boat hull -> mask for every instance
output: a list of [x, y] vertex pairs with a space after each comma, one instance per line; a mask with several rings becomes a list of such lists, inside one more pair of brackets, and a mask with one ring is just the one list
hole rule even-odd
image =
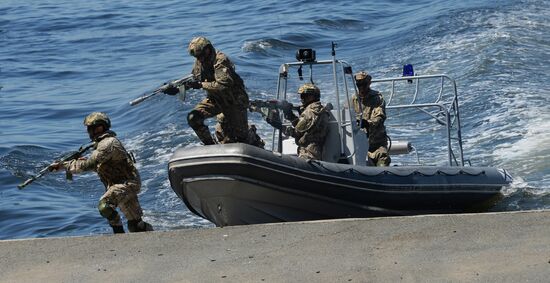
[[468, 212], [484, 211], [501, 197], [500, 190], [511, 181], [505, 171], [493, 168], [459, 167], [366, 167], [305, 160], [264, 150], [244, 144], [229, 144], [177, 149], [169, 163], [169, 176], [172, 188], [192, 212], [220, 226], [326, 219]]

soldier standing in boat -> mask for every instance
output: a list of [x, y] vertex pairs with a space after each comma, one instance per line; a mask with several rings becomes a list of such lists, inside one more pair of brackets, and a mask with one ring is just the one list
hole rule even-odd
[[283, 126], [279, 118], [278, 111], [271, 111], [266, 119], [269, 124], [278, 129], [285, 135], [294, 137], [298, 148], [298, 154], [299, 158], [320, 160], [322, 159], [323, 147], [328, 130], [329, 113], [323, 106], [320, 101], [320, 91], [318, 87], [311, 83], [307, 83], [299, 87], [298, 93], [300, 96], [302, 104], [299, 110], [299, 118], [292, 111], [292, 105], [285, 101], [286, 107], [283, 107], [284, 117], [291, 122], [292, 126]]
[[[240, 142], [255, 145], [263, 148], [265, 142], [257, 135], [255, 126], [248, 126], [247, 113], [249, 98], [242, 79], [235, 71], [234, 65], [224, 53], [216, 50], [208, 39], [202, 36], [193, 38], [190, 42], [188, 48], [188, 53], [196, 59], [191, 73], [199, 80], [191, 83], [186, 86], [195, 89], [204, 89], [208, 96], [197, 104], [187, 117], [188, 122], [204, 145], [210, 145], [216, 143], [204, 122], [205, 119], [216, 116], [218, 122], [215, 133], [218, 141], [223, 144]], [[178, 87], [172, 86], [163, 91], [167, 94], [173, 95], [179, 92]]]
[[381, 93], [370, 88], [372, 77], [366, 72], [362, 71], [355, 74], [354, 77], [358, 90], [358, 95], [354, 95], [352, 99], [358, 125], [366, 132], [369, 140], [368, 159], [369, 166], [389, 166], [391, 159], [388, 153], [388, 144], [386, 130], [384, 124], [386, 118], [385, 107], [385, 102]]
[[72, 173], [81, 173], [87, 171], [96, 171], [105, 187], [106, 191], [99, 200], [98, 209], [101, 215], [109, 221], [114, 233], [124, 233], [121, 219], [116, 209], [118, 206], [128, 221], [128, 231], [133, 232], [153, 231], [153, 227], [150, 224], [142, 220], [143, 213], [138, 200], [138, 193], [140, 192], [141, 182], [139, 174], [134, 164], [134, 157], [128, 153], [122, 144], [116, 137], [116, 133], [110, 130], [111, 124], [110, 120], [105, 113], [95, 112], [90, 114], [85, 118], [84, 123], [90, 138], [95, 143], [94, 150], [89, 159], [83, 158], [62, 163], [55, 163], [50, 166], [54, 170], [58, 170], [64, 168]]

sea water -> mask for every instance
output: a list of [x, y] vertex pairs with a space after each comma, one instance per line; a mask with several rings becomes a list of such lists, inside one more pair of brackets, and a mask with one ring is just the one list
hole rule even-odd
[[[367, 70], [376, 78], [400, 76], [403, 64], [413, 64], [417, 73], [422, 75], [444, 73], [457, 79], [465, 157], [474, 165], [506, 168], [515, 179], [512, 186], [506, 190], [506, 197], [492, 211], [550, 209], [550, 93], [548, 67], [550, 60], [550, 1], [459, 1], [340, 1], [130, 1], [24, 1], [2, 0], [0, 7], [0, 239], [104, 234], [112, 232], [95, 207], [104, 189], [95, 174], [77, 175], [72, 182], [65, 181], [64, 174], [49, 174], [20, 191], [16, 186], [60, 155], [88, 142], [82, 119], [92, 111], [101, 111], [110, 114], [114, 130], [128, 149], [134, 152], [143, 183], [140, 199], [146, 219], [158, 230], [180, 229], [212, 226], [209, 222], [193, 215], [171, 189], [167, 177], [167, 162], [176, 148], [196, 146], [200, 143], [186, 121], [186, 115], [204, 96], [203, 91], [189, 91], [185, 102], [161, 94], [134, 107], [128, 105], [129, 101], [167, 81], [188, 74], [193, 62], [186, 49], [191, 37], [205, 35], [235, 63], [237, 71], [244, 80], [251, 99], [267, 99], [275, 93], [279, 65], [293, 60], [297, 48], [315, 48], [319, 59], [330, 59], [331, 42], [337, 42], [337, 57], [349, 61], [355, 70]], [[268, 140], [271, 129], [259, 115], [249, 114], [249, 120], [259, 128], [260, 135]]]

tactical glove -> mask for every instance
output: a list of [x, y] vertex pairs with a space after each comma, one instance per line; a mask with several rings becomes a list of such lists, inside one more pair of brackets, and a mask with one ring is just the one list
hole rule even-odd
[[297, 119], [298, 117], [291, 111], [287, 112], [284, 113], [284, 118], [290, 121], [293, 121]]
[[282, 100], [284, 101], [281, 101], [281, 108], [283, 112], [284, 116], [284, 118], [290, 121], [292, 121], [298, 117], [292, 112], [293, 105], [287, 101], [286, 100]]
[[48, 170], [51, 172], [53, 171], [57, 171], [63, 169], [64, 167], [63, 163], [59, 162], [55, 162], [53, 163], [48, 166]]
[[282, 122], [279, 120], [274, 120], [267, 118], [266, 117], [266, 122], [272, 126], [276, 129], [281, 130], [282, 128]]
[[167, 84], [163, 89], [162, 92], [168, 95], [175, 95], [179, 93], [179, 88], [176, 86], [171, 84]]
[[185, 84], [185, 88], [188, 89], [192, 88], [193, 89], [201, 89], [202, 87], [202, 83], [198, 81], [189, 81], [191, 82], [186, 82]]
[[275, 128], [279, 130], [283, 129], [282, 128], [282, 123], [280, 120], [279, 116], [279, 112], [277, 109], [273, 109], [271, 110], [270, 110], [266, 118], [266, 122]]
[[281, 102], [281, 108], [283, 111], [283, 112], [287, 111], [291, 111], [293, 106], [292, 103], [287, 102], [289, 101], [283, 100]]

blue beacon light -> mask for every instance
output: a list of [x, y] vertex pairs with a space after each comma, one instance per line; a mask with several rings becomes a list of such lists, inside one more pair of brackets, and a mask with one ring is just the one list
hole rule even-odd
[[[409, 76], [413, 76], [415, 75], [414, 72], [413, 65], [411, 64], [407, 64], [403, 66], [403, 77]], [[410, 80], [407, 81], [410, 83], [414, 82], [410, 79]]]

